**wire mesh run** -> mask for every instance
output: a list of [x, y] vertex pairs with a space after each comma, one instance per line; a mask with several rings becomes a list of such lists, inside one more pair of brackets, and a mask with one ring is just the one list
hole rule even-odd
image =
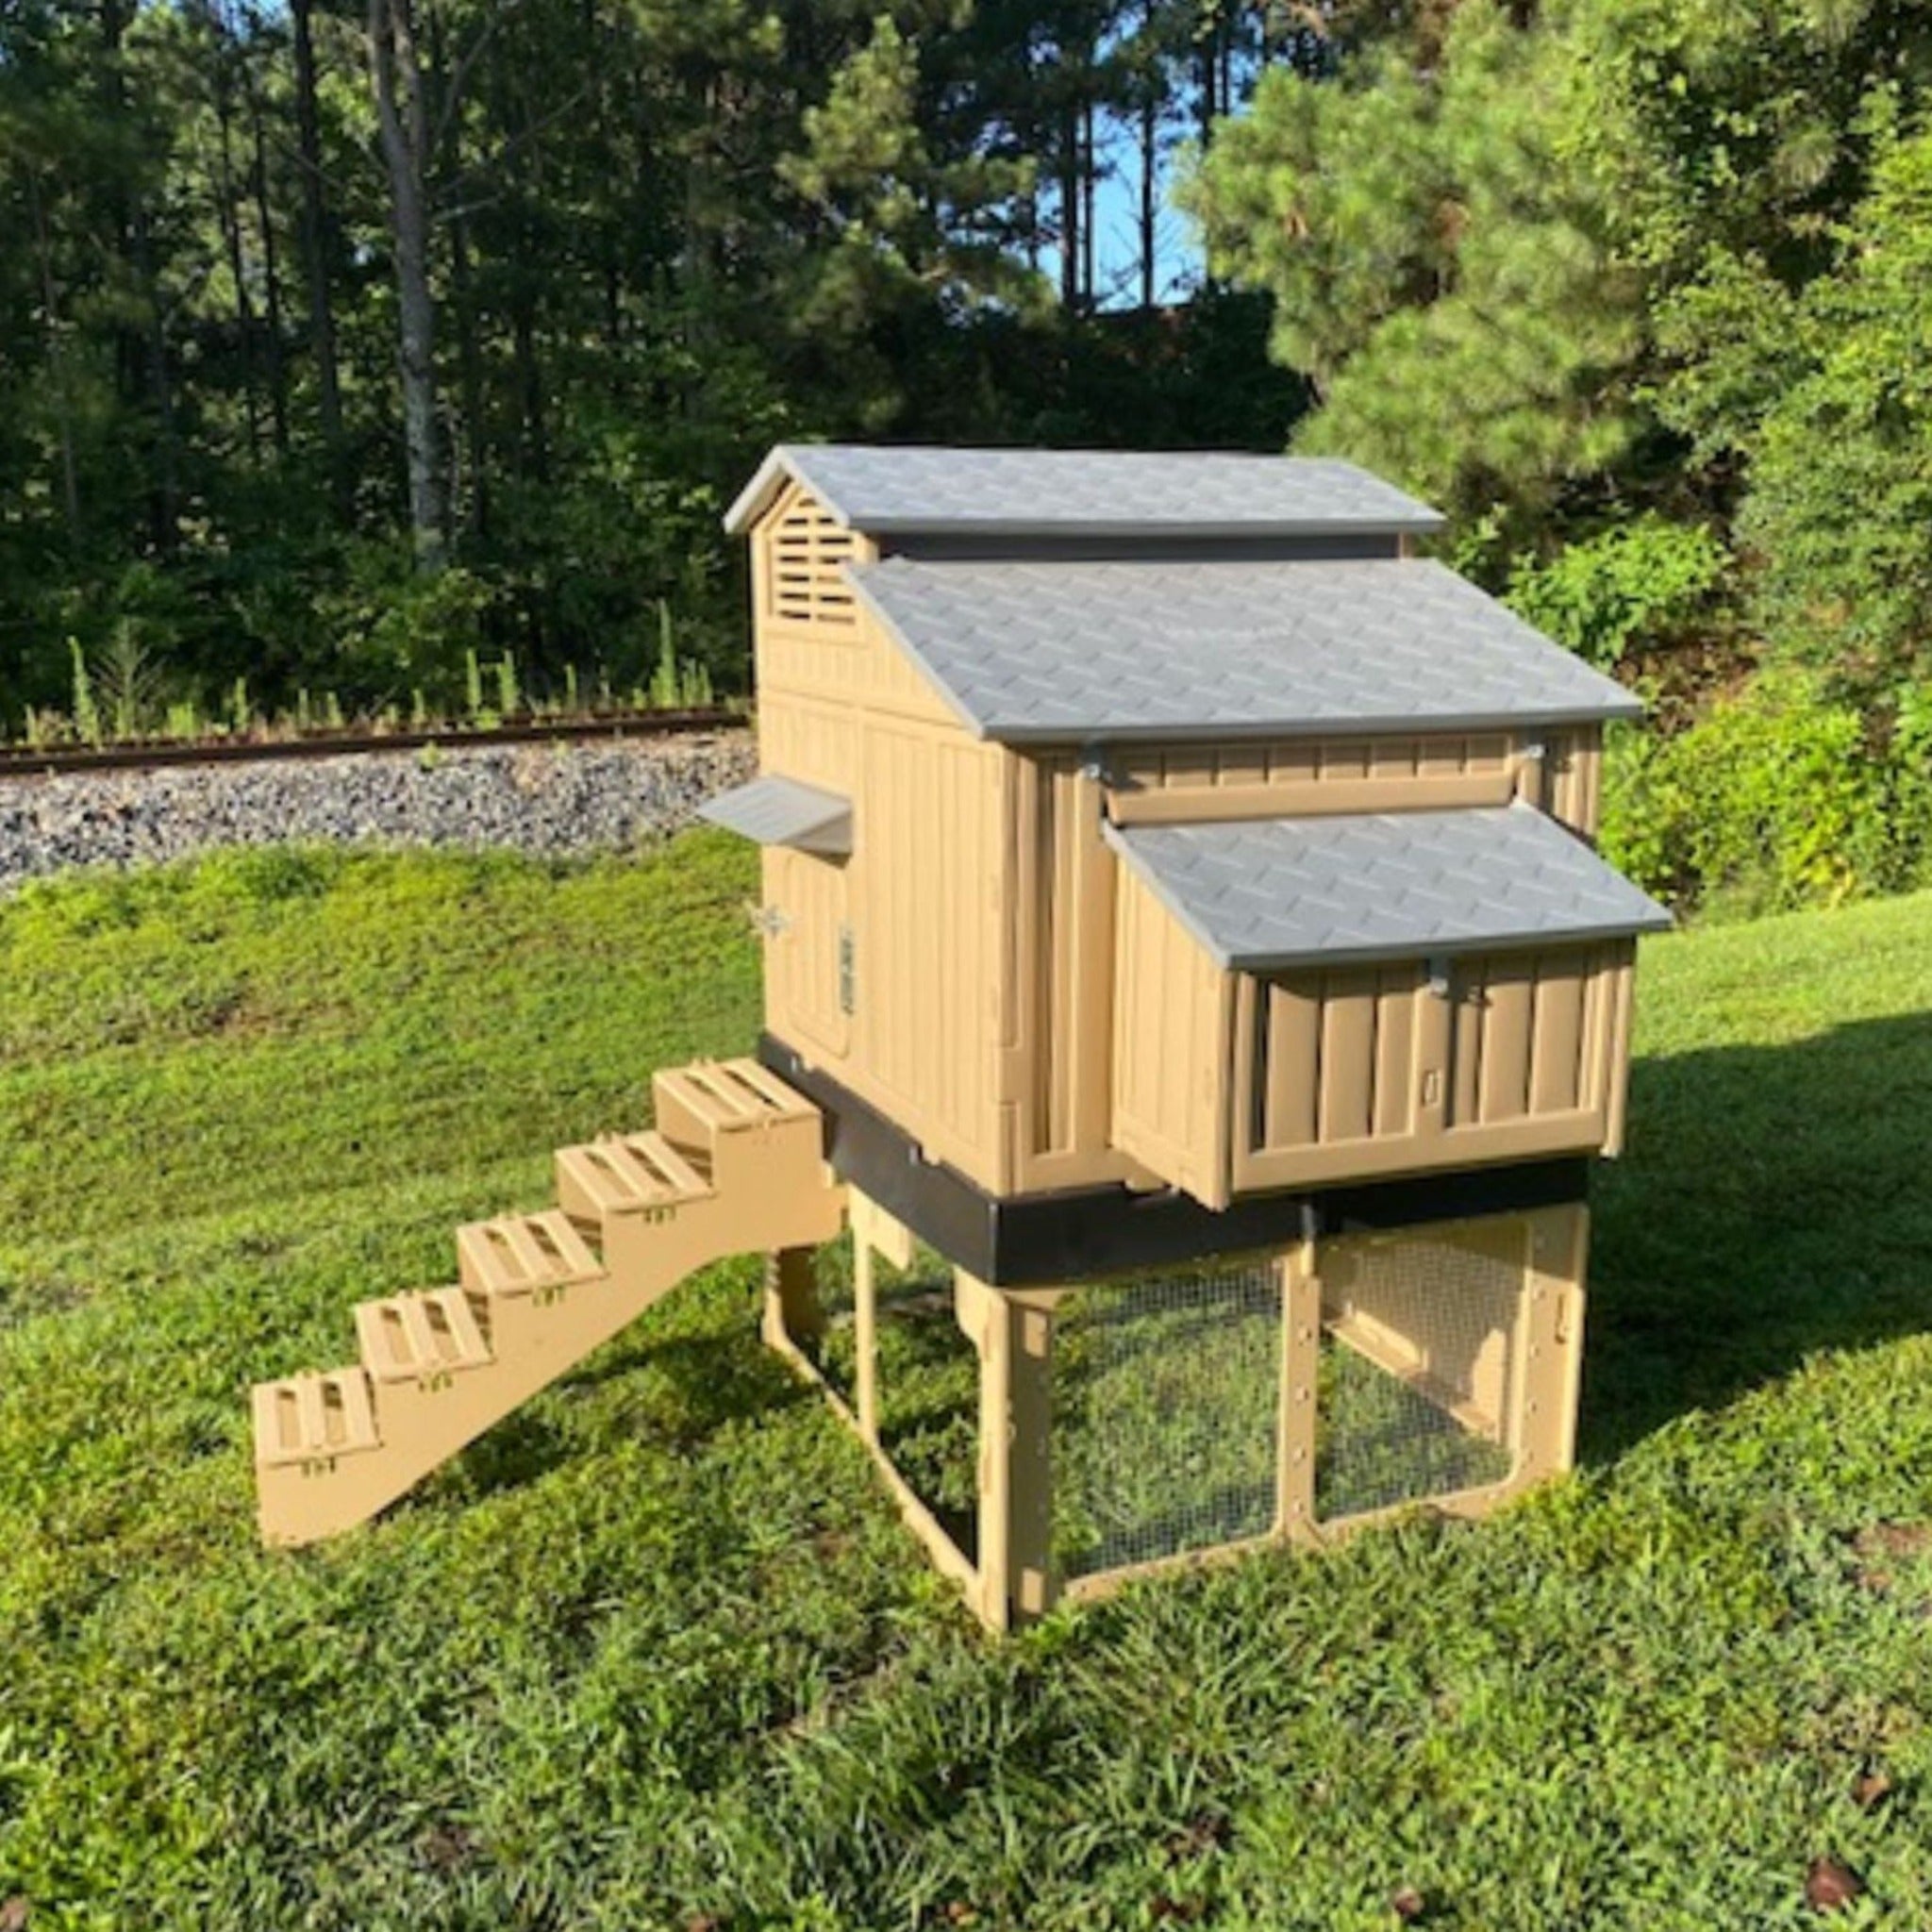
[[1162, 1270], [1082, 1289], [1060, 1305], [1055, 1327], [1053, 1445], [1056, 1559], [1069, 1580], [1268, 1534], [1277, 1505], [1282, 1294], [1277, 1265], [1259, 1258], [1229, 1266]]
[[849, 1229], [812, 1251], [811, 1261], [814, 1293], [820, 1322], [815, 1331], [792, 1339], [824, 1378], [826, 1386], [856, 1410], [858, 1400], [858, 1346], [855, 1291], [855, 1242]]
[[980, 1362], [977, 1350], [958, 1324], [952, 1266], [924, 1243], [915, 1243], [911, 1265], [902, 1271], [882, 1256], [874, 1256], [876, 1317], [875, 1364], [879, 1446], [968, 1560], [976, 1562], [979, 1471]]
[[1493, 1234], [1457, 1241], [1405, 1236], [1338, 1242], [1323, 1253], [1323, 1333], [1317, 1391], [1316, 1516], [1324, 1523], [1502, 1482], [1511, 1475], [1525, 1285], [1522, 1258]]

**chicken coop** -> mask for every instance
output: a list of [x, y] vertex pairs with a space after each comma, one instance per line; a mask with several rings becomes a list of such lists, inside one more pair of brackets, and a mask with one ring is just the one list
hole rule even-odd
[[[1629, 695], [1417, 547], [1441, 519], [1403, 492], [1349, 464], [1284, 457], [817, 446], [774, 449], [726, 517], [750, 546], [759, 774], [704, 811], [760, 846], [764, 1024], [756, 1058], [659, 1074], [656, 1127], [558, 1154], [558, 1208], [463, 1231], [463, 1281], [434, 1309], [365, 1304], [362, 1366], [257, 1391], [264, 1532], [292, 1541], [360, 1519], [708, 1257], [767, 1252], [766, 1337], [824, 1391], [873, 1454], [906, 1519], [988, 1624], [1002, 1628], [1141, 1573], [1285, 1540], [1315, 1543], [1413, 1506], [1474, 1515], [1571, 1463], [1582, 1340], [1590, 1162], [1622, 1144], [1636, 939], [1668, 918], [1594, 853], [1603, 726], [1638, 708]], [[543, 1345], [548, 1293], [583, 1329]]]

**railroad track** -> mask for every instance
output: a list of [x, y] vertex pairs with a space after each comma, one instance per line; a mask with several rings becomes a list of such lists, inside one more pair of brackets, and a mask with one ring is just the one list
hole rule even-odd
[[286, 739], [223, 739], [193, 742], [162, 741], [82, 748], [10, 748], [0, 752], [0, 780], [79, 773], [280, 760], [313, 759], [346, 755], [430, 749], [462, 750], [525, 743], [676, 737], [745, 724], [748, 713], [735, 707], [715, 706], [675, 710], [646, 711], [576, 720], [521, 720], [491, 727], [437, 727], [362, 732], [311, 732]]

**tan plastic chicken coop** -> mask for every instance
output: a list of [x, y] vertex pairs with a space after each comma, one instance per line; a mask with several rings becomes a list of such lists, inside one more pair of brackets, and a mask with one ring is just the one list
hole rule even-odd
[[752, 549], [760, 774], [705, 811], [762, 846], [765, 1030], [757, 1058], [658, 1074], [654, 1129], [559, 1153], [558, 1210], [462, 1230], [459, 1287], [363, 1306], [360, 1366], [258, 1389], [256, 1438], [264, 1535], [300, 1542], [364, 1519], [710, 1259], [768, 1252], [767, 1338], [818, 1382], [874, 1453], [907, 1519], [987, 1622], [1001, 1627], [1145, 1570], [1287, 1538], [1315, 1541], [1404, 1507], [1474, 1514], [1571, 1463], [1581, 1344], [1589, 1161], [1621, 1143], [1636, 938], [1667, 916], [1593, 854], [1602, 725], [1637, 708], [1629, 696], [1441, 565], [1412, 554], [1438, 516], [1352, 465], [1285, 458], [813, 446], [775, 449], [728, 514]]

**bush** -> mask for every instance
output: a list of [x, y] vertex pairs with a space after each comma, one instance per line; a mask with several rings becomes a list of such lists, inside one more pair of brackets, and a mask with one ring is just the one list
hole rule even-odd
[[1600, 669], [1611, 669], [1636, 643], [1666, 638], [1694, 617], [1720, 581], [1728, 562], [1726, 550], [1707, 529], [1649, 515], [1566, 547], [1546, 563], [1519, 562], [1511, 573], [1506, 600], [1521, 616]]
[[446, 701], [459, 690], [467, 658], [485, 648], [495, 590], [476, 574], [455, 564], [430, 576], [416, 570], [408, 552], [399, 545], [361, 545], [354, 555], [348, 583], [325, 600], [325, 613], [338, 641], [333, 675], [356, 699], [399, 701], [418, 688]]
[[1739, 693], [1718, 700], [1690, 727], [1669, 738], [1624, 726], [1613, 729], [1607, 748], [1602, 844], [1607, 857], [1648, 890], [1679, 904], [1743, 915], [1823, 903], [1912, 883], [1932, 857], [1932, 691], [1902, 697], [1889, 746], [1881, 749], [1863, 712], [1828, 695], [1822, 681], [1804, 673], [1764, 673]]

